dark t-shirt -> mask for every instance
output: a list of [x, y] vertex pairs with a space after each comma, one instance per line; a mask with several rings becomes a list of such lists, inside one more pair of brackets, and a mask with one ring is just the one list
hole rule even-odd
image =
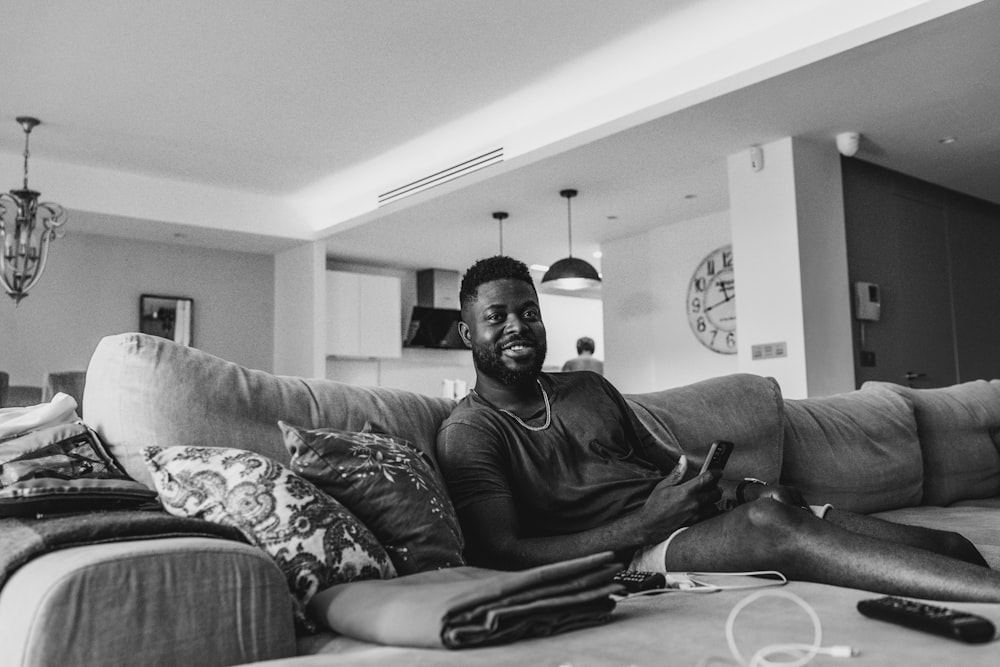
[[[552, 415], [551, 425], [542, 431], [530, 431], [474, 393], [465, 398], [442, 425], [437, 438], [437, 458], [456, 509], [461, 510], [488, 498], [511, 498], [515, 504], [520, 535], [530, 537], [575, 533], [608, 523], [637, 509], [667, 473], [652, 462], [664, 459], [663, 450], [656, 456], [657, 441], [641, 426], [619, 392], [601, 376], [590, 372], [542, 374], [540, 380], [549, 397]], [[525, 421], [539, 427], [545, 420], [544, 410]]]

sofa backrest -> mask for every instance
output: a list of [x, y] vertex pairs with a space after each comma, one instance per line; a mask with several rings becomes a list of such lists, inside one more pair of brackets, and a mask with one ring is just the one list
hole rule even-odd
[[358, 432], [366, 427], [407, 439], [432, 456], [438, 426], [454, 407], [453, 400], [386, 388], [369, 388], [322, 379], [304, 379], [248, 369], [197, 349], [179, 345], [163, 338], [136, 333], [108, 336], [99, 342], [88, 367], [83, 403], [87, 423], [98, 432], [110, 450], [131, 476], [152, 487], [152, 479], [143, 460], [142, 449], [148, 446], [203, 446], [243, 448], [288, 464], [290, 460], [277, 420], [307, 428], [333, 428]]
[[916, 505], [921, 503], [924, 470], [913, 405], [909, 399], [885, 387], [866, 384], [862, 389], [829, 396], [785, 401], [784, 461], [781, 476], [782, 482], [797, 487], [811, 504], [831, 504], [840, 509], [866, 513]]
[[782, 443], [784, 416], [784, 407], [778, 383], [772, 378], [749, 374], [731, 374], [656, 392], [626, 395], [627, 400], [644, 426], [655, 435], [675, 459], [684, 453], [689, 459], [689, 467], [698, 470], [713, 440], [729, 440], [735, 445], [723, 476], [732, 479], [751, 477], [774, 483], [778, 480], [782, 465]]
[[[859, 390], [829, 397], [784, 400], [774, 379], [750, 374], [733, 374], [666, 390], [625, 396], [640, 421], [658, 438], [674, 460], [684, 453], [699, 467], [713, 439], [730, 440], [737, 445], [724, 476], [736, 479], [747, 476], [799, 486], [808, 500], [866, 512], [1000, 495], [1000, 380], [972, 382], [939, 389], [911, 389], [890, 383], [868, 382]], [[305, 379], [248, 369], [205, 352], [150, 335], [129, 333], [106, 337], [97, 346], [87, 372], [82, 413], [132, 477], [153, 486], [142, 456], [143, 447], [188, 445], [245, 448], [287, 464], [290, 458], [277, 423], [279, 419], [301, 427], [360, 431], [367, 428], [409, 440], [433, 459], [437, 429], [456, 402], [397, 389], [365, 387], [323, 379]]]
[[975, 380], [942, 388], [916, 389], [883, 382], [867, 382], [863, 388], [878, 386], [905, 397], [912, 402], [923, 459], [923, 505], [947, 505], [960, 500], [1000, 497], [1000, 380]]
[[[127, 472], [142, 483], [153, 485], [141, 452], [147, 446], [210, 446], [248, 449], [287, 464], [291, 460], [276, 422], [280, 420], [306, 428], [333, 428], [358, 432], [366, 428], [408, 439], [433, 459], [437, 429], [454, 407], [455, 401], [397, 389], [365, 387], [323, 379], [306, 379], [253, 370], [163, 338], [137, 333], [127, 333], [106, 337], [98, 344], [88, 367], [83, 403], [87, 424], [95, 429]], [[659, 439], [674, 458], [687, 453], [693, 466], [700, 465], [712, 440], [730, 440], [738, 444], [727, 468], [727, 476], [752, 476], [776, 482], [781, 466], [782, 400], [774, 379], [738, 373], [672, 389], [626, 397], [640, 419]]]
[[888, 382], [868, 381], [860, 389], [833, 396], [786, 401], [783, 481], [801, 488], [808, 500], [831, 503], [838, 507], [863, 513], [920, 505], [949, 505], [957, 501], [1000, 497], [1000, 380], [977, 380], [940, 388], [915, 389]]

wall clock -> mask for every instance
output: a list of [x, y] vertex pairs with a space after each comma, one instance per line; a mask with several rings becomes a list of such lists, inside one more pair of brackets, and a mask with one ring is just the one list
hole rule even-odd
[[688, 288], [687, 299], [687, 314], [690, 326], [697, 339], [710, 350], [722, 354], [737, 354], [736, 323], [736, 299], [732, 250], [731, 245], [725, 245], [709, 253], [698, 265], [694, 271]]

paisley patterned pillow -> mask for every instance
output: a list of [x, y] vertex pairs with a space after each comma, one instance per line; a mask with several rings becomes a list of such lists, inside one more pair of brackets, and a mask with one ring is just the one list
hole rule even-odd
[[344, 431], [330, 428], [309, 430], [279, 421], [286, 447], [292, 456], [290, 467], [351, 510], [369, 527], [385, 548], [399, 573], [404, 574], [464, 565], [462, 535], [453, 506], [429, 459], [414, 445], [403, 439], [377, 433]]
[[335, 584], [364, 579], [381, 579], [395, 576], [395, 570], [384, 549], [370, 531], [351, 512], [310, 483], [272, 459], [239, 448], [179, 447], [146, 447], [143, 453], [163, 505], [169, 513], [184, 517], [194, 517], [236, 527], [254, 544], [266, 551], [276, 562], [286, 577], [295, 605], [298, 620], [311, 627], [304, 614], [305, 606], [315, 593]]

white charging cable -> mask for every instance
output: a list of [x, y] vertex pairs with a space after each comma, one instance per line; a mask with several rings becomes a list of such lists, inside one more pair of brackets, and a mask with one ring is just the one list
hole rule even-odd
[[[679, 588], [696, 592], [703, 591], [707, 592], [752, 589], [786, 585], [788, 581], [784, 574], [775, 570], [762, 570], [758, 571], [732, 572], [686, 572], [683, 577], [677, 577]], [[667, 577], [669, 582], [672, 575], [668, 572]]]
[[[712, 593], [729, 590], [741, 590], [786, 585], [787, 579], [781, 572], [773, 570], [764, 570], [760, 571], [730, 572], [665, 572], [665, 586], [621, 595], [621, 599], [631, 599], [639, 597], [681, 592], [699, 594]], [[720, 583], [711, 583], [713, 578]], [[722, 584], [728, 577], [730, 581]]]
[[[844, 645], [827, 647], [822, 646], [822, 629], [820, 620], [814, 608], [799, 596], [784, 590], [761, 590], [746, 596], [732, 608], [726, 623], [726, 638], [731, 653], [738, 663], [750, 667], [800, 667], [810, 662], [816, 655], [821, 654], [837, 657], [852, 657], [858, 654], [854, 647]], [[736, 644], [734, 630], [736, 619], [739, 613], [755, 601], [768, 596], [781, 597], [792, 601], [804, 610], [811, 620], [813, 627], [813, 641], [808, 644], [775, 644], [763, 647], [754, 653], [749, 661], [745, 661]], [[769, 659], [776, 655], [788, 655], [794, 660], [777, 662]]]

